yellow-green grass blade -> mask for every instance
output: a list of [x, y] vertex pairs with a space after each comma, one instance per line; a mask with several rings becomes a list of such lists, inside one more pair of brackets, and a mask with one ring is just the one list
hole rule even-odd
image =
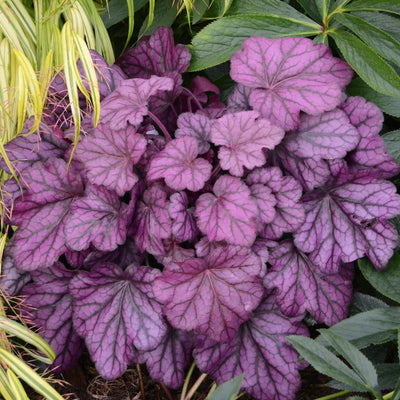
[[128, 32], [125, 44], [123, 48], [121, 53], [124, 53], [132, 37], [134, 28], [134, 15], [135, 11], [134, 6], [134, 1], [132, 0], [126, 0], [128, 9]]
[[32, 43], [36, 43], [36, 38], [35, 25], [30, 14], [28, 12], [26, 7], [22, 1], [18, 0], [8, 0], [7, 2], [15, 14], [18, 20], [20, 25], [24, 30]]
[[19, 350], [20, 350], [29, 355], [33, 358], [41, 362], [48, 364], [50, 364], [48, 358], [40, 355], [37, 353], [29, 349], [24, 346], [19, 345]]
[[42, 106], [43, 107], [46, 100], [47, 94], [51, 80], [54, 74], [54, 70], [53, 65], [54, 59], [55, 59], [53, 50], [49, 50], [46, 56], [40, 65], [41, 65], [39, 75], [39, 88], [42, 100], [43, 101]]
[[19, 378], [23, 380], [37, 392], [49, 400], [64, 400], [62, 396], [51, 386], [37, 373], [23, 361], [13, 354], [3, 349], [0, 349], [0, 360], [4, 362]]
[[9, 383], [10, 388], [12, 391], [15, 400], [29, 400], [29, 399], [21, 383], [18, 378], [11, 369], [7, 369], [7, 375]]
[[30, 344], [47, 356], [47, 360], [46, 363], [51, 364], [54, 360], [56, 356], [54, 351], [50, 345], [36, 333], [31, 330], [25, 326], [4, 316], [0, 315], [0, 329], [6, 331], [15, 336], [19, 338], [25, 342]]
[[154, 19], [155, 5], [155, 0], [149, 0], [149, 7], [148, 18], [148, 22], [147, 26], [145, 30], [147, 30], [152, 24]]
[[12, 86], [15, 98], [13, 102], [18, 107], [13, 107], [14, 112], [13, 119], [17, 121], [17, 132], [21, 131], [23, 127], [27, 108], [28, 96], [28, 88], [26, 87], [25, 80], [23, 74], [22, 69], [19, 65], [15, 65], [15, 70], [13, 74]]
[[0, 364], [0, 395], [3, 396], [4, 400], [15, 400], [11, 387], [10, 389], [9, 380], [7, 374], [3, 367]]

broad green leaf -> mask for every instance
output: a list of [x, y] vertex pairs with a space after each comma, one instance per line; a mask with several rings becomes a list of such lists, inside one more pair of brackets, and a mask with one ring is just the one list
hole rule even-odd
[[305, 12], [307, 14], [315, 21], [322, 23], [322, 20], [318, 9], [315, 4], [315, 0], [309, 1], [311, 0], [297, 0], [297, 1], [301, 6]]
[[347, 384], [351, 386], [355, 389], [365, 389], [366, 386], [360, 377], [336, 356], [322, 345], [314, 340], [306, 337], [292, 335], [287, 337], [287, 338], [293, 345], [300, 355], [312, 365], [314, 369], [321, 373], [339, 381]]
[[342, 53], [345, 59], [356, 72], [370, 87], [379, 92], [387, 95], [391, 95], [396, 97], [400, 97], [400, 78], [391, 66], [381, 58], [369, 47], [351, 33], [341, 30], [337, 30], [330, 33], [336, 44]]
[[[338, 323], [329, 328], [329, 330], [341, 336], [345, 339], [349, 341], [355, 346], [360, 349], [364, 348], [372, 344], [378, 344], [387, 342], [396, 339], [397, 335], [397, 331], [400, 327], [400, 307], [385, 307], [383, 308], [377, 308], [373, 310], [357, 314]], [[322, 338], [318, 336], [317, 342], [325, 343]]]
[[245, 14], [252, 15], [265, 15], [284, 18], [293, 21], [307, 25], [317, 30], [321, 27], [314, 21], [305, 15], [289, 5], [279, 0], [238, 0], [233, 3], [225, 16], [241, 16]]
[[6, 364], [12, 371], [29, 385], [33, 389], [38, 393], [45, 397], [49, 400], [64, 400], [62, 396], [52, 387], [38, 374], [23, 361], [13, 354], [5, 350], [0, 348], [0, 360]]
[[360, 18], [347, 14], [335, 14], [334, 18], [339, 22], [351, 30], [365, 42], [370, 47], [378, 54], [384, 58], [400, 66], [400, 43], [383, 31], [377, 28]]
[[129, 17], [128, 1], [133, 4], [136, 11], [137, 11], [144, 7], [148, 2], [148, 0], [110, 0], [107, 5], [101, 16], [101, 17], [106, 28], [110, 28], [112, 26]]
[[23, 325], [17, 322], [5, 317], [0, 315], [0, 329], [4, 330], [17, 337], [21, 339], [25, 342], [31, 344], [47, 356], [47, 363], [50, 364], [53, 362], [56, 356], [53, 349], [37, 334]]
[[377, 308], [390, 307], [385, 302], [375, 297], [359, 292], [353, 294], [352, 302], [350, 306], [350, 310], [349, 311], [350, 315], [354, 315], [363, 312], [369, 311]]
[[217, 387], [215, 391], [205, 399], [208, 400], [234, 400], [238, 394], [241, 387], [242, 382], [244, 378], [244, 374], [240, 374], [242, 375], [237, 376]]
[[192, 12], [193, 24], [195, 24], [201, 20], [208, 8], [210, 4], [210, 0], [195, 0], [192, 8]]
[[359, 376], [364, 383], [366, 387], [370, 387], [374, 395], [378, 397], [380, 393], [378, 385], [378, 375], [372, 363], [364, 354], [348, 341], [335, 333], [326, 329], [322, 329], [320, 332], [321, 336], [330, 344], [339, 355], [343, 357], [352, 368], [355, 373]]
[[384, 31], [390, 35], [396, 40], [400, 43], [400, 18], [396, 15], [379, 12], [358, 11], [351, 14], [360, 18], [366, 21], [370, 24]]
[[396, 252], [389, 261], [387, 266], [383, 271], [378, 271], [366, 257], [358, 261], [358, 265], [365, 278], [370, 282], [373, 287], [381, 293], [395, 301], [400, 303], [400, 255]]
[[400, 99], [392, 96], [388, 96], [377, 92], [369, 86], [360, 78], [356, 78], [347, 86], [346, 91], [348, 95], [355, 96], [359, 96], [363, 97], [368, 101], [372, 102], [379, 106], [383, 112], [396, 117], [400, 117]]
[[252, 36], [261, 36], [269, 38], [276, 38], [288, 36], [310, 36], [318, 34], [318, 30], [305, 25], [300, 21], [289, 20], [282, 17], [275, 17], [267, 15], [245, 15], [241, 16], [235, 16], [225, 17], [208, 25], [193, 38], [191, 50], [192, 52], [192, 60], [188, 71], [196, 71], [208, 68], [224, 62], [230, 59], [234, 52], [240, 49], [243, 41]]
[[365, 10], [372, 11], [383, 11], [395, 13], [400, 15], [400, 4], [399, 0], [359, 0], [350, 3], [345, 9], [347, 11]]
[[400, 163], [400, 129], [394, 131], [388, 132], [386, 133], [382, 136], [385, 142], [387, 149], [388, 153], [389, 153], [395, 158], [398, 163]]
[[233, 3], [237, 2], [242, 0], [212, 0], [208, 9], [204, 15], [205, 20], [206, 19], [215, 19], [223, 17], [228, 11]]

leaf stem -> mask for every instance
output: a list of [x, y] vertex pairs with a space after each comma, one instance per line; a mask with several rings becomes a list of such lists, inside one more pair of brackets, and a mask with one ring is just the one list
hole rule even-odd
[[197, 390], [201, 384], [207, 376], [207, 374], [203, 373], [196, 381], [189, 391], [187, 395], [184, 400], [190, 400], [193, 395]]
[[138, 364], [136, 364], [136, 368], [138, 373], [140, 385], [140, 389], [142, 397], [143, 400], [146, 400], [144, 385], [143, 381], [143, 377], [141, 371], [140, 365]]
[[334, 399], [339, 397], [344, 396], [352, 392], [349, 391], [342, 391], [329, 395], [318, 398], [315, 400], [329, 400]]
[[190, 379], [192, 375], [193, 371], [195, 367], [195, 362], [193, 361], [191, 366], [185, 378], [185, 379], [182, 390], [180, 400], [184, 400], [186, 396], [186, 394]]
[[157, 124], [164, 134], [166, 138], [170, 141], [172, 140], [172, 138], [169, 133], [165, 126], [156, 115], [155, 116], [152, 112], [148, 111], [148, 114], [151, 119]]

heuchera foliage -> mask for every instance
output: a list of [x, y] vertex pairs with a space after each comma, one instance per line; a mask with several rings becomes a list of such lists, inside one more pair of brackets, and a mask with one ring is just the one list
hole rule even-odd
[[91, 53], [99, 73], [102, 103], [100, 123], [94, 128], [90, 105], [83, 103], [83, 130], [71, 163], [67, 166], [72, 150], [70, 109], [64, 98], [66, 92], [62, 74], [56, 77], [47, 106], [48, 116], [35, 133], [17, 138], [5, 146], [19, 179], [6, 181], [7, 207], [13, 207], [10, 223], [18, 228], [6, 249], [4, 286], [12, 295], [21, 290], [33, 319], [58, 354], [54, 366], [61, 371], [73, 366], [85, 345], [103, 378], [118, 378], [131, 363], [146, 363], [150, 375], [175, 389], [183, 383], [184, 371], [191, 359], [219, 383], [244, 372], [243, 388], [259, 400], [293, 400], [300, 384], [298, 356], [285, 337], [290, 334], [308, 334], [303, 319], [308, 312], [316, 322], [331, 325], [345, 318], [352, 293], [353, 262], [367, 255], [378, 270], [384, 268], [397, 242], [397, 233], [388, 220], [400, 213], [400, 197], [389, 179], [399, 172], [399, 166], [387, 152], [379, 133], [384, 119], [379, 108], [359, 97], [346, 97], [344, 90], [353, 74], [347, 63], [332, 56], [328, 47], [304, 38], [249, 38], [232, 58], [231, 77], [238, 83], [226, 106], [218, 100], [218, 88], [202, 76], [194, 78], [189, 88], [181, 86], [191, 55], [185, 46], [174, 44], [171, 30], [162, 27], [130, 50], [111, 68], [97, 54]]

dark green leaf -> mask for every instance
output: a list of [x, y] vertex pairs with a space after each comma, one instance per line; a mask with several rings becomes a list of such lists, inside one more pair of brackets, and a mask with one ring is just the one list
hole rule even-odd
[[287, 36], [311, 36], [319, 33], [314, 29], [305, 25], [300, 21], [294, 21], [279, 17], [273, 17], [265, 15], [245, 15], [237, 16], [225, 17], [208, 25], [193, 38], [191, 50], [192, 52], [192, 60], [188, 71], [196, 71], [211, 67], [229, 60], [235, 51], [239, 50], [243, 41], [252, 36], [261, 36], [271, 38], [275, 38]]
[[372, 363], [364, 354], [348, 341], [339, 335], [330, 330], [322, 329], [320, 332], [322, 338], [330, 344], [338, 354], [344, 358], [352, 368], [355, 373], [359, 376], [366, 387], [370, 387], [375, 396], [380, 396], [380, 392], [378, 386], [378, 375]]
[[[106, 28], [108, 28], [116, 24], [129, 16], [128, 11], [127, 0], [110, 0], [102, 15], [102, 19]], [[148, 0], [135, 0], [134, 2], [135, 12], [139, 10], [148, 3]]]
[[209, 6], [210, 2], [210, 0], [195, 0], [195, 1], [192, 8], [193, 20], [193, 24], [199, 22], [207, 10]]
[[358, 265], [364, 276], [376, 290], [395, 301], [400, 303], [400, 254], [395, 253], [384, 270], [378, 271], [366, 257], [358, 261]]
[[298, 11], [289, 5], [279, 0], [235, 0], [226, 15], [231, 15], [229, 16], [249, 14], [258, 15], [267, 15], [271, 16], [282, 17], [288, 20], [301, 21], [305, 24], [313, 28], [318, 29], [319, 25], [314, 21], [302, 13]]
[[297, 1], [301, 6], [304, 10], [312, 19], [321, 23], [322, 21], [321, 17], [318, 11], [319, 11], [316, 7], [314, 1], [306, 0], [297, 0]]
[[383, 112], [396, 117], [400, 117], [400, 99], [395, 97], [389, 96], [379, 93], [374, 90], [369, 86], [360, 78], [357, 78], [352, 80], [350, 84], [346, 89], [347, 94], [354, 96], [359, 96], [363, 97], [368, 101], [372, 102], [379, 106]]
[[[397, 336], [397, 331], [400, 327], [400, 307], [384, 307], [357, 314], [338, 323], [328, 329], [346, 339], [358, 348], [361, 349], [372, 344], [378, 344], [387, 342], [391, 340], [395, 340]], [[323, 343], [322, 337], [318, 337], [317, 341]]]
[[226, 0], [213, 0], [209, 8], [205, 14], [205, 17], [211, 19], [219, 18], [223, 17], [225, 13], [229, 10], [232, 4], [232, 3], [237, 0], [231, 1], [230, 0], [228, 5], [226, 4]]
[[332, 378], [349, 385], [356, 389], [364, 389], [365, 385], [359, 376], [342, 361], [318, 342], [306, 337], [290, 335], [287, 338], [294, 346], [301, 356], [305, 359], [319, 372]]
[[163, 26], [171, 26], [175, 19], [178, 11], [179, 1], [172, 2], [169, 0], [157, 0], [155, 4], [154, 20], [150, 27], [147, 30], [146, 28], [148, 24], [148, 16], [144, 21], [141, 27], [140, 31], [139, 36], [147, 35], [151, 35], [158, 27]]
[[206, 400], [234, 400], [238, 394], [244, 377], [244, 375], [242, 374], [228, 381], [217, 387], [215, 391], [211, 395], [206, 398]]
[[351, 304], [349, 313], [352, 315], [357, 314], [361, 312], [369, 311], [376, 308], [387, 307], [389, 306], [383, 301], [377, 298], [363, 293], [358, 292], [354, 293]]
[[350, 65], [365, 82], [375, 90], [386, 95], [391, 95], [396, 97], [400, 97], [400, 78], [391, 66], [381, 58], [369, 47], [351, 33], [340, 30], [336, 30], [331, 34], [336, 44], [342, 53], [345, 59]]
[[395, 13], [400, 14], [400, 0], [359, 0], [351, 3], [345, 7], [345, 11], [361, 10], [376, 11], [383, 11]]
[[370, 47], [378, 54], [384, 58], [400, 66], [400, 43], [398, 42], [385, 32], [377, 28], [365, 21], [349, 14], [335, 14], [335, 19], [352, 31], [358, 36]]
[[394, 131], [388, 132], [383, 135], [383, 139], [384, 139], [387, 149], [388, 153], [392, 155], [396, 160], [399, 164], [400, 162], [400, 130], [396, 130]]
[[381, 390], [393, 390], [397, 383], [400, 376], [400, 365], [396, 363], [386, 363], [384, 364], [377, 364], [376, 367], [378, 374], [378, 380]]
[[351, 396], [346, 399], [347, 400], [366, 400], [366, 398], [365, 397], [357, 396]]

